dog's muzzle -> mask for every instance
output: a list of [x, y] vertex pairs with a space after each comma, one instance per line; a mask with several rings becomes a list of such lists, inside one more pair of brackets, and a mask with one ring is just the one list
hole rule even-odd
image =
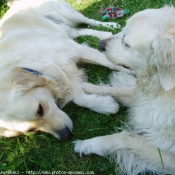
[[68, 127], [64, 127], [66, 128], [61, 129], [58, 133], [60, 139], [63, 140], [67, 139], [71, 132]]

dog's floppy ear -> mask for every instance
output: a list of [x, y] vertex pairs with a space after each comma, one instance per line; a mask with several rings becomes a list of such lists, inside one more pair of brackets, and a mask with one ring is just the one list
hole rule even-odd
[[72, 100], [74, 93], [74, 88], [73, 83], [66, 73], [58, 66], [57, 65], [52, 63], [52, 65], [51, 63], [47, 69], [47, 75], [52, 78], [53, 78], [57, 85], [57, 86], [54, 87], [53, 94], [56, 99], [57, 99], [57, 103], [60, 108], [64, 107], [66, 103]]
[[12, 82], [16, 84], [14, 85], [20, 85], [20, 90], [23, 91], [23, 92], [28, 90], [34, 87], [40, 87], [46, 85], [48, 81], [44, 77], [35, 75], [31, 73], [26, 70], [22, 69], [18, 67], [16, 67], [12, 69], [11, 78]]
[[[58, 99], [59, 107], [62, 108], [66, 103], [72, 99], [73, 93], [73, 88], [71, 85], [71, 84], [61, 70], [56, 67], [52, 65], [48, 69], [51, 75], [46, 76], [36, 75], [38, 72], [31, 69], [21, 68], [17, 67], [13, 68], [11, 75], [11, 78], [12, 84], [17, 85], [18, 89], [17, 87], [19, 93], [24, 93], [32, 88], [37, 87], [42, 87], [46, 85], [52, 92], [55, 99]], [[55, 74], [53, 73], [54, 69], [55, 70]], [[56, 68], [56, 71], [55, 69], [53, 68]]]
[[170, 25], [170, 22], [169, 24], [165, 30], [164, 34], [153, 41], [153, 45], [152, 46], [154, 51], [153, 58], [154, 60], [155, 58], [155, 64], [157, 68], [158, 75], [160, 80], [160, 84], [161, 84], [165, 91], [171, 90], [175, 85], [175, 21], [172, 21]]

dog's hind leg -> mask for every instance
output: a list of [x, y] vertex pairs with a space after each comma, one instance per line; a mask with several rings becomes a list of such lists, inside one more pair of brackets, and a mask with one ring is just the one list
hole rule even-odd
[[112, 36], [112, 32], [98, 31], [96, 30], [83, 28], [79, 29], [75, 28], [65, 24], [60, 17], [56, 12], [51, 12], [53, 13], [48, 13], [47, 16], [48, 19], [51, 19], [52, 22], [58, 25], [57, 26], [57, 27], [64, 28], [64, 29], [67, 33], [72, 39], [79, 37], [83, 35], [92, 36], [99, 38], [101, 40], [105, 39], [111, 36]]
[[[92, 19], [90, 19], [86, 17], [82, 14], [77, 11], [70, 6], [67, 2], [65, 7], [65, 2], [64, 4], [60, 3], [55, 3], [54, 7], [53, 4], [54, 4], [53, 2], [51, 9], [54, 9], [54, 12], [53, 10], [48, 12], [49, 11], [45, 12], [44, 11], [44, 15], [48, 18], [52, 19], [53, 20], [57, 23], [63, 21], [64, 21], [65, 24], [69, 26], [74, 27], [78, 26], [80, 24], [87, 24], [87, 25], [96, 27], [101, 26], [113, 29], [114, 28], [119, 28], [121, 27], [118, 23], [114, 22], [103, 22]], [[67, 10], [68, 12], [68, 13], [66, 12]], [[61, 7], [61, 11], [60, 9]], [[55, 8], [56, 7], [58, 8]], [[43, 14], [43, 11], [42, 12]]]
[[92, 19], [90, 19], [86, 17], [82, 14], [76, 11], [73, 12], [75, 13], [72, 13], [71, 17], [74, 21], [75, 24], [87, 24], [87, 25], [96, 27], [101, 26], [109, 28], [113, 29], [111, 28], [119, 28], [122, 26], [115, 22], [103, 22]]
[[159, 148], [149, 144], [150, 143], [145, 140], [140, 136], [139, 135], [127, 132], [120, 132], [122, 133], [118, 133], [111, 135], [103, 136], [85, 140], [83, 141], [75, 141], [75, 152], [77, 152], [81, 154], [93, 154], [91, 153], [97, 154], [101, 156], [109, 156], [116, 161], [117, 165], [118, 164], [125, 174], [131, 175], [135, 175], [141, 173], [146, 173], [146, 171], [150, 171], [155, 173], [166, 174], [174, 174], [175, 170], [175, 159], [174, 155], [170, 153], [163, 150], [159, 150]]
[[86, 18], [85, 16], [84, 20], [84, 24], [85, 23], [91, 26], [95, 26], [96, 27], [101, 26], [109, 28], [113, 29], [111, 28], [119, 28], [122, 26], [115, 22], [103, 22], [92, 19]]

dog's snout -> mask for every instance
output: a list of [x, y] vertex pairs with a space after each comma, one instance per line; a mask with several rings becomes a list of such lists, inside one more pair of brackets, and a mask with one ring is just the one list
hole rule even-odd
[[59, 131], [59, 133], [60, 139], [63, 140], [67, 139], [68, 137], [71, 132], [69, 128], [67, 127], [64, 128]]
[[106, 41], [105, 40], [101, 40], [100, 44], [99, 45], [102, 51], [105, 51], [106, 43]]

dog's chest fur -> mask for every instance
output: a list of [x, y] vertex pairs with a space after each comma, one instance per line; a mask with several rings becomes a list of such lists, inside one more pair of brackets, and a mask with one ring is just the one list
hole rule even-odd
[[137, 133], [141, 133], [144, 137], [144, 138], [148, 140], [153, 144], [159, 147], [161, 146], [160, 150], [161, 149], [167, 149], [171, 152], [175, 152], [175, 88], [168, 92], [166, 92], [162, 89], [160, 85], [158, 87], [153, 76], [153, 78], [148, 81], [144, 89], [144, 84], [138, 84], [136, 88], [132, 106], [130, 108], [129, 113], [130, 119], [129, 123], [131, 127], [132, 130]]

